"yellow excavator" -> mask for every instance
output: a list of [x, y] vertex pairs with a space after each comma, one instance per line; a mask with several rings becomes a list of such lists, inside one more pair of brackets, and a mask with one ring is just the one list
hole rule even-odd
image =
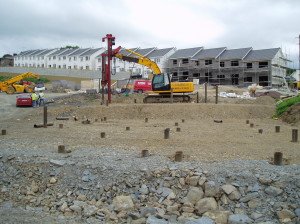
[[184, 94], [192, 93], [194, 90], [194, 86], [193, 82], [171, 82], [171, 75], [167, 73], [161, 73], [161, 71], [157, 64], [146, 57], [131, 50], [127, 49], [125, 50], [129, 52], [137, 56], [138, 57], [133, 57], [124, 55], [119, 53], [114, 54], [114, 57], [118, 58], [125, 61], [130, 62], [137, 63], [145, 66], [149, 68], [153, 71], [152, 86], [152, 91], [159, 94], [153, 95], [149, 95], [144, 98], [144, 103], [162, 103], [171, 102], [171, 95], [173, 95], [173, 102], [190, 102], [190, 96]]
[[30, 93], [34, 91], [34, 87], [36, 87], [32, 84], [26, 84], [22, 82], [23, 79], [29, 77], [33, 77], [38, 79], [40, 78], [39, 75], [29, 72], [22, 74], [0, 83], [0, 89], [2, 92], [6, 92], [8, 94], [18, 93], [22, 92]]

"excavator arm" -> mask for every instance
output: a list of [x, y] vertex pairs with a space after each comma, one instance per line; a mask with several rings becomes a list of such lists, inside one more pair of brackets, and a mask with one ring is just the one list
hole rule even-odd
[[131, 53], [136, 55], [137, 57], [126, 56], [122, 54], [118, 53], [117, 52], [114, 56], [120, 59], [128, 62], [132, 62], [140, 64], [145, 66], [149, 68], [153, 71], [154, 74], [161, 74], [161, 71], [157, 64], [144, 56], [137, 53], [128, 49], [125, 50]]
[[24, 78], [31, 77], [38, 78], [36, 79], [40, 78], [40, 76], [30, 72], [25, 73], [12, 78], [3, 82], [2, 83], [3, 86], [7, 86], [19, 81], [23, 80]]

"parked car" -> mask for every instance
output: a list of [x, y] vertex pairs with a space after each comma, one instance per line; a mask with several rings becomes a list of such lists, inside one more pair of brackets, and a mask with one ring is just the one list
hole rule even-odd
[[32, 106], [32, 103], [31, 94], [20, 94], [16, 96], [16, 104], [17, 108], [19, 106]]

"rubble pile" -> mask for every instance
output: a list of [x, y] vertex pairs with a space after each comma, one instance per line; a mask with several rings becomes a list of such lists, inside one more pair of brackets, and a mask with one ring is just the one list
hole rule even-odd
[[94, 152], [86, 155], [74, 152], [67, 154], [29, 155], [20, 153], [0, 156], [0, 204], [7, 207], [24, 207], [29, 211], [41, 211], [57, 216], [62, 220], [69, 217], [81, 219], [83, 223], [125, 223], [172, 224], [181, 223], [192, 224], [215, 223], [226, 224], [249, 223], [271, 224], [276, 223], [300, 223], [300, 197], [299, 193], [300, 183], [300, 172], [299, 165], [279, 166], [272, 165], [265, 161], [230, 160], [218, 162], [204, 161], [175, 162], [156, 156], [141, 158], [136, 151], [126, 151], [89, 147], [85, 147], [80, 152]]

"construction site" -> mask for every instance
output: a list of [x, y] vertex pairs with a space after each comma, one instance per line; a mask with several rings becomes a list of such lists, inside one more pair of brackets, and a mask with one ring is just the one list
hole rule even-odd
[[[296, 103], [280, 116], [276, 116], [276, 105], [285, 99], [297, 97], [298, 93], [287, 88], [274, 88], [259, 86], [253, 91], [247, 86], [227, 85], [214, 85], [201, 82], [193, 85], [189, 81], [176, 83], [143, 57], [128, 58], [108, 46], [108, 50], [103, 56], [107, 64], [112, 56], [125, 60], [134, 60], [153, 69], [152, 92], [140, 93], [128, 92], [114, 93], [110, 90], [111, 86], [110, 65], [103, 63], [102, 92], [90, 93], [75, 90], [68, 93], [55, 92], [51, 83], [46, 85], [45, 96], [46, 105], [35, 108], [15, 106], [16, 95], [2, 92], [0, 96], [1, 125], [0, 166], [0, 214], [2, 223], [77, 223], [180, 224], [210, 223], [225, 224], [252, 223], [264, 224], [300, 223], [300, 145], [298, 137], [298, 131], [300, 124], [300, 104]], [[105, 41], [114, 41], [111, 35]]]

